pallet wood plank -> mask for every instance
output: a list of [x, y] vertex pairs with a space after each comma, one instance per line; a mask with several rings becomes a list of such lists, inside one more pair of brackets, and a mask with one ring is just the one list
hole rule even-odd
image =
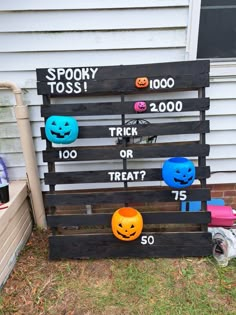
[[[55, 172], [45, 173], [45, 184], [50, 185], [65, 184], [88, 183], [114, 182], [121, 182], [128, 181], [126, 182], [139, 181], [158, 181], [162, 180], [162, 168], [143, 169], [143, 168], [139, 170], [135, 169], [128, 169], [125, 172], [123, 169], [95, 171], [69, 172]], [[210, 177], [210, 167], [196, 167], [196, 179], [206, 178]], [[129, 177], [126, 175], [130, 174]], [[124, 180], [123, 178], [127, 178]]]
[[[194, 257], [203, 256], [207, 256], [212, 254], [212, 234], [207, 232], [170, 233], [166, 232], [164, 233], [144, 233], [137, 239], [131, 242], [123, 242], [115, 238], [115, 236], [111, 234], [106, 234], [94, 235], [90, 234], [84, 235], [60, 236], [50, 236], [49, 238], [50, 252], [49, 257], [51, 260], [65, 258], [72, 258], [76, 259], [89, 258], [123, 258], [136, 257], [140, 258], [149, 257], [167, 257], [171, 258], [178, 257], [186, 257], [190, 256]], [[141, 238], [142, 236], [150, 237], [150, 235], [155, 242], [152, 244], [141, 245]]]
[[[180, 62], [157, 64], [131, 65], [123, 66], [92, 67], [72, 68], [63, 68], [37, 69], [37, 89], [39, 95], [49, 95], [52, 97], [66, 95], [72, 96], [85, 95], [100, 95], [109, 94], [111, 95], [144, 93], [143, 89], [140, 89], [135, 86], [135, 79], [138, 77], [148, 77], [149, 83], [144, 92], [159, 92], [197, 89], [209, 86], [209, 61], [203, 60], [199, 61]], [[166, 84], [166, 82], [171, 82], [171, 84]]]
[[[137, 137], [143, 136], [164, 135], [187, 134], [209, 133], [209, 121], [207, 120], [205, 121], [190, 121], [182, 122], [160, 123], [148, 124], [117, 125], [95, 126], [81, 126], [78, 138], [82, 139], [87, 138], [107, 138], [111, 137], [113, 138], [117, 138], [119, 134], [123, 134], [127, 133], [131, 135], [135, 135]], [[42, 139], [46, 139], [45, 132], [45, 128], [41, 128], [41, 133]]]
[[[47, 105], [41, 106], [41, 117], [48, 117], [52, 115], [77, 116], [103, 115], [112, 115], [131, 114], [135, 114], [134, 105], [135, 102], [101, 102], [97, 103], [69, 103], [53, 105]], [[170, 102], [182, 102], [182, 107], [181, 112], [196, 111], [209, 110], [209, 98], [193, 98], [191, 99], [175, 99], [155, 100], [151, 100], [145, 101], [147, 105], [147, 109], [144, 113], [154, 113], [163, 114], [159, 109], [161, 102], [167, 104]], [[179, 107], [175, 106], [172, 112], [179, 112], [178, 108]], [[155, 108], [153, 105], [150, 104], [155, 104]], [[168, 112], [167, 110], [163, 111], [164, 112]]]
[[[84, 81], [76, 82], [75, 81], [74, 86], [72, 82], [67, 82], [63, 83], [59, 81], [58, 84], [55, 82], [56, 85], [52, 86], [47, 82], [37, 82], [37, 91], [39, 95], [50, 95], [50, 97], [65, 96], [75, 96], [102, 95], [137, 94], [143, 94], [144, 90], [140, 89], [135, 86], [135, 80], [132, 78], [129, 79], [121, 79], [117, 80], [111, 79], [96, 81], [98, 80], [93, 80], [88, 82]], [[161, 87], [157, 89], [153, 88], [151, 84], [155, 79], [160, 81], [164, 78], [159, 76], [149, 78], [150, 85], [147, 87], [145, 89], [145, 93], [167, 92], [171, 92], [184, 90], [196, 90], [200, 88], [209, 86], [209, 75], [206, 73], [195, 76], [187, 75], [174, 75], [170, 78], [175, 82], [173, 87], [171, 89], [167, 87], [163, 88]], [[71, 84], [69, 90], [67, 83]], [[167, 80], [169, 76], [163, 79]], [[60, 82], [60, 91], [58, 87]]]
[[[207, 224], [211, 222], [211, 216], [210, 212], [141, 212], [143, 218], [144, 224]], [[112, 214], [106, 213], [101, 214], [94, 214], [88, 215], [84, 214], [70, 215], [47, 215], [47, 223], [49, 227], [53, 227], [62, 226], [64, 227], [69, 226], [95, 226], [99, 225], [110, 226], [111, 222]]]
[[[46, 193], [44, 197], [46, 206], [65, 206], [80, 205], [91, 204], [89, 205], [98, 204], [110, 204], [114, 203], [115, 205], [119, 200], [119, 203], [152, 202], [172, 202], [176, 201], [175, 198], [175, 193], [168, 189], [159, 191], [157, 190], [140, 190], [136, 191], [128, 188], [122, 191], [118, 190], [108, 190], [105, 192], [96, 190], [88, 192], [83, 192], [81, 191], [77, 193], [63, 192]], [[200, 188], [198, 189], [190, 189], [186, 190], [187, 201], [197, 201], [210, 200], [210, 189]]]
[[[100, 146], [96, 147], [69, 147], [69, 146], [58, 148], [54, 148], [51, 150], [43, 150], [43, 162], [59, 162], [82, 161], [105, 160], [114, 160], [121, 159], [120, 151], [124, 149], [121, 145], [116, 145], [114, 146], [108, 146], [104, 147]], [[209, 156], [209, 145], [205, 144], [192, 143], [184, 142], [186, 143], [172, 144], [151, 144], [140, 145], [142, 144], [127, 145], [126, 150], [132, 150], [133, 154], [133, 159], [152, 158], [161, 158], [179, 156], [191, 157], [194, 156]], [[60, 152], [65, 150], [71, 152], [72, 150], [76, 152], [74, 157], [69, 156], [65, 158], [60, 156]]]
[[[99, 80], [106, 78], [114, 78], [114, 79], [150, 76], [161, 75], [166, 75], [187, 74], [193, 76], [204, 73], [209, 73], [209, 60], [198, 60], [194, 61], [185, 61], [175, 62], [157, 63], [133, 65], [120, 65], [97, 67], [98, 66], [82, 67], [73, 67], [69, 68], [63, 67], [54, 69], [72, 69], [73, 73], [77, 69], [76, 77], [78, 77], [82, 72], [86, 73], [86, 78], [88, 75], [88, 71], [91, 75], [92, 73], [91, 69], [98, 69], [96, 73], [96, 79]], [[37, 81], [44, 82], [48, 82], [52, 76], [48, 71], [49, 68], [39, 68], [41, 69], [36, 69]], [[65, 76], [61, 76], [61, 81], [66, 80]]]

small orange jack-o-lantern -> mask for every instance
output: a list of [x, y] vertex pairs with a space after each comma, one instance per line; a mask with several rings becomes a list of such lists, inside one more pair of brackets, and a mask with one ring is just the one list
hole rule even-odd
[[124, 208], [120, 208], [114, 212], [111, 223], [113, 234], [119, 239], [123, 241], [130, 241], [134, 240], [139, 237], [142, 231], [143, 227], [143, 221], [142, 216], [139, 211], [133, 208], [129, 207], [122, 207]]
[[140, 88], [139, 89], [148, 87], [149, 83], [149, 81], [147, 77], [140, 77], [136, 78], [135, 84], [136, 88]]

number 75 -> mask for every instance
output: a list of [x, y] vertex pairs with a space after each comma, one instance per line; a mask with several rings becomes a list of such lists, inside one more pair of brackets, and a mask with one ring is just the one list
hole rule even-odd
[[187, 199], [187, 192], [184, 190], [178, 191], [180, 190], [173, 190], [170, 192], [174, 194], [174, 199], [177, 200], [183, 201]]

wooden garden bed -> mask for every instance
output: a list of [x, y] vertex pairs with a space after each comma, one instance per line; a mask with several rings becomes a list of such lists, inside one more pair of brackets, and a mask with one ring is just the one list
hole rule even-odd
[[0, 211], [0, 287], [4, 284], [13, 268], [16, 262], [17, 256], [27, 241], [31, 233], [32, 229], [32, 220], [30, 212], [31, 211], [30, 206], [28, 199], [27, 185], [25, 181], [15, 181], [10, 183], [9, 189], [10, 197], [10, 201], [5, 205], [9, 207]]

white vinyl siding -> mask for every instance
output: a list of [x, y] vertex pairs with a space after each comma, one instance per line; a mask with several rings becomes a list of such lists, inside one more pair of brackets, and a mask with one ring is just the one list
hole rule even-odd
[[[13, 81], [23, 89], [24, 102], [28, 105], [40, 174], [41, 179], [47, 170], [42, 160], [42, 151], [45, 147], [45, 141], [40, 140], [40, 127], [44, 124], [40, 114], [40, 105], [43, 97], [37, 95], [36, 86], [36, 68], [82, 66], [98, 66], [179, 61], [185, 60], [187, 55], [189, 35], [197, 37], [189, 32], [189, 5], [192, 1], [184, 0], [124, 0], [116, 2], [108, 0], [72, 1], [60, 0], [22, 1], [14, 0], [0, 3], [0, 81]], [[210, 156], [208, 160], [213, 172], [228, 171], [224, 175], [217, 173], [212, 176], [211, 182], [233, 182], [233, 176], [229, 171], [236, 171], [236, 142], [235, 138], [236, 130], [236, 112], [234, 104], [236, 99], [235, 82], [231, 81], [232, 74], [221, 80], [222, 76], [212, 72], [211, 88], [207, 89], [207, 93], [211, 98], [211, 108], [207, 115], [210, 119], [211, 132], [207, 137], [207, 142], [211, 144]], [[14, 98], [10, 90], [0, 90], [0, 154], [5, 159], [11, 180], [26, 177], [21, 146], [13, 110]], [[188, 113], [181, 115], [163, 116], [163, 120], [174, 119], [193, 119], [195, 114]], [[105, 117], [95, 117], [89, 120], [97, 124], [103, 124]], [[89, 164], [91, 170], [98, 166], [102, 169], [103, 163]], [[80, 122], [85, 125], [89, 121], [84, 117]], [[159, 141], [168, 141], [168, 137], [163, 138]], [[115, 117], [112, 123], [118, 123]], [[84, 170], [88, 167], [84, 162]]]

